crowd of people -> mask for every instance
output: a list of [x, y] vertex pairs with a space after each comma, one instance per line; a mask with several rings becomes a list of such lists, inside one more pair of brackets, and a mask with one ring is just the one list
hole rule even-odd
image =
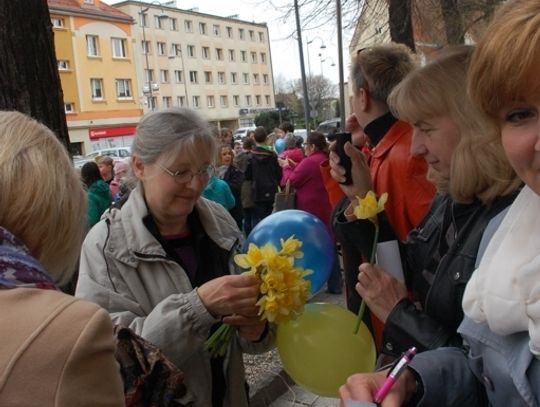
[[[380, 404], [384, 407], [405, 405], [486, 406], [540, 406], [540, 323], [538, 274], [540, 267], [540, 98], [540, 0], [511, 0], [499, 8], [479, 45], [445, 47], [421, 67], [406, 46], [394, 44], [378, 45], [359, 51], [351, 67], [353, 113], [345, 122], [352, 137], [343, 150], [352, 161], [350, 184], [336, 145], [319, 132], [311, 132], [305, 140], [294, 135], [290, 122], [269, 133], [259, 126], [238, 144], [229, 129], [216, 130], [195, 111], [176, 107], [146, 114], [138, 124], [129, 161], [100, 157], [75, 171], [63, 146], [47, 127], [18, 112], [0, 112], [0, 305], [0, 324], [10, 330], [0, 351], [0, 406], [123, 406], [134, 379], [125, 374], [130, 355], [118, 352], [118, 330], [127, 330], [159, 351], [186, 389], [176, 399], [152, 405], [237, 407], [249, 405], [242, 353], [264, 353], [273, 347], [277, 328], [258, 316], [259, 281], [254, 275], [240, 273], [233, 259], [255, 226], [274, 211], [275, 194], [285, 187], [295, 190], [295, 207], [319, 218], [340, 248], [344, 274], [338, 254], [326, 289], [340, 295], [344, 285], [347, 308], [356, 313], [365, 302], [364, 320], [375, 338], [379, 357], [376, 373], [354, 373], [339, 390], [342, 407], [372, 401], [389, 374], [388, 365], [414, 346], [418, 352]], [[354, 209], [368, 192], [390, 195], [385, 210], [377, 215], [378, 232], [371, 221], [356, 218]], [[224, 323], [237, 328], [223, 356], [210, 356], [204, 344]], [[390, 242], [401, 263], [401, 277], [387, 266], [368, 262], [375, 245], [388, 247]], [[75, 284], [74, 297], [60, 290], [68, 283]]]

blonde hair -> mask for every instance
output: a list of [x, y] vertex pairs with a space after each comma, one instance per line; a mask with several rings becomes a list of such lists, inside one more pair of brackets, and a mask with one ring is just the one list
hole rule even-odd
[[498, 9], [482, 40], [472, 58], [468, 83], [468, 88], [472, 99], [480, 108], [498, 124], [500, 120], [498, 116], [501, 108], [514, 100], [530, 94], [535, 91], [540, 93], [540, 89], [531, 90], [531, 85], [538, 84], [538, 72], [540, 60], [540, 1], [517, 0], [508, 2]]
[[424, 119], [441, 116], [447, 116], [459, 127], [461, 139], [452, 156], [449, 180], [444, 178], [434, 171], [429, 171], [428, 176], [441, 192], [448, 192], [456, 202], [470, 202], [476, 198], [487, 204], [497, 197], [511, 192], [519, 186], [520, 182], [504, 155], [498, 130], [466, 95], [466, 83], [467, 69], [473, 48], [466, 46], [457, 46], [444, 49], [436, 59], [425, 66], [414, 71], [395, 88], [389, 97], [389, 104], [394, 115], [414, 125]]
[[77, 260], [85, 230], [86, 214], [86, 199], [81, 182], [64, 148], [49, 128], [18, 112], [0, 112], [0, 224], [24, 242], [34, 257], [38, 259], [54, 280], [61, 285], [67, 282], [75, 270]]
[[355, 93], [362, 89], [366, 89], [372, 98], [386, 104], [389, 95], [393, 88], [403, 80], [409, 72], [415, 68], [415, 63], [412, 57], [411, 51], [405, 45], [401, 44], [391, 43], [363, 49], [359, 51], [353, 63], [351, 70], [351, 74], [353, 81], [353, 87]]

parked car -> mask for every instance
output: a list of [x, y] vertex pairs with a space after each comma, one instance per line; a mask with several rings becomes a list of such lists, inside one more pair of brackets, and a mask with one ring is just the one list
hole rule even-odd
[[334, 137], [332, 136], [336, 133], [340, 131], [341, 118], [335, 118], [325, 121], [321, 122], [317, 128], [316, 127], [316, 131], [320, 132], [326, 136], [329, 141], [333, 141]]
[[256, 127], [255, 126], [251, 126], [249, 127], [241, 127], [235, 130], [233, 134], [233, 140], [236, 141], [240, 141], [245, 137], [247, 136], [248, 132], [255, 130]]
[[129, 157], [131, 155], [131, 151], [129, 147], [111, 147], [113, 148], [102, 149], [94, 151], [84, 157], [87, 158], [94, 159], [99, 156], [107, 156], [123, 158]]
[[306, 142], [307, 136], [307, 130], [305, 129], [295, 129], [294, 131], [294, 135], [302, 137], [304, 143]]

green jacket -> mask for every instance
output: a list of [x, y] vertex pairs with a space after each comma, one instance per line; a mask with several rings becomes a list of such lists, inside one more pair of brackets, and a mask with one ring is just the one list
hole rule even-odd
[[87, 211], [87, 218], [89, 227], [91, 227], [97, 223], [100, 219], [102, 214], [108, 209], [112, 201], [112, 196], [108, 184], [102, 180], [98, 180], [89, 187], [87, 195], [87, 202], [88, 206]]

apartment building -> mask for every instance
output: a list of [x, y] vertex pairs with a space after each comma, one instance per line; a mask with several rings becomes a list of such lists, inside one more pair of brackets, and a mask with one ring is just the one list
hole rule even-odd
[[143, 113], [138, 96], [139, 83], [135, 66], [135, 52], [132, 41], [132, 28], [134, 21], [130, 16], [115, 8], [95, 0], [48, 0], [49, 9], [54, 33], [55, 46], [59, 72], [64, 96], [64, 101], [72, 152], [76, 154], [86, 154], [101, 148], [130, 145], [136, 124]]
[[266, 24], [242, 21], [234, 17], [222, 17], [201, 13], [194, 10], [183, 10], [172, 6], [173, 2], [162, 5], [156, 1], [149, 3], [134, 1], [125, 1], [113, 5], [136, 21], [133, 29], [134, 58], [140, 87], [134, 90], [140, 97], [144, 111], [176, 106], [187, 107], [199, 110], [204, 117], [219, 127], [235, 128], [252, 124], [254, 115], [261, 110], [274, 108], [274, 90], [268, 28]]

